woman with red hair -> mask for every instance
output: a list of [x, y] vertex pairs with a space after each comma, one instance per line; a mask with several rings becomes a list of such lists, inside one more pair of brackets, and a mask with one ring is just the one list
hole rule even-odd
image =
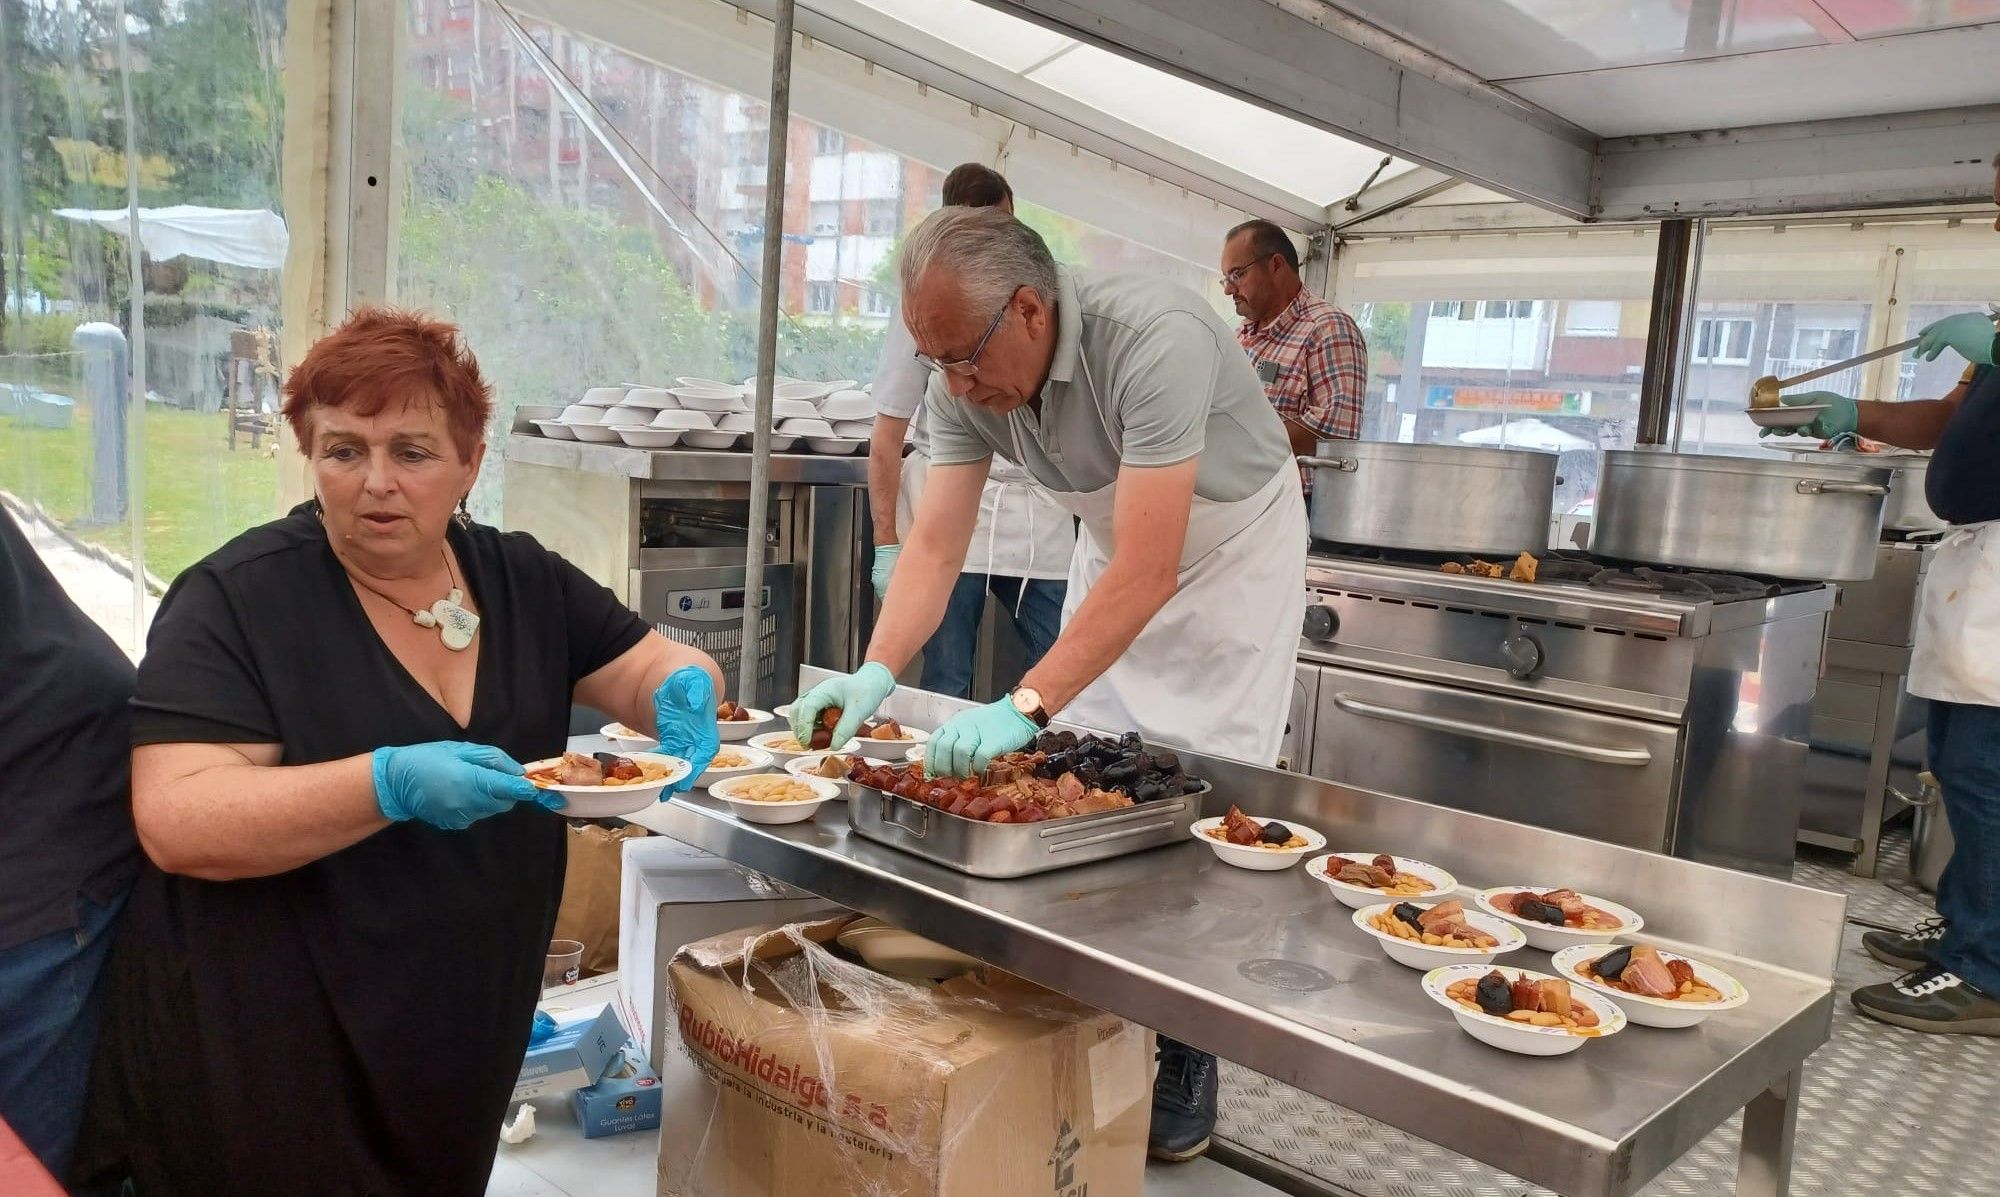
[[482, 1193], [528, 1038], [566, 868], [561, 799], [526, 782], [519, 762], [562, 753], [573, 701], [658, 733], [664, 752], [690, 759], [697, 776], [715, 755], [717, 667], [703, 652], [666, 640], [601, 586], [527, 536], [474, 524], [464, 506], [483, 458], [491, 392], [453, 327], [394, 310], [364, 310], [316, 344], [287, 379], [284, 413], [311, 465], [316, 498], [276, 522], [247, 531], [183, 574], [163, 600], [134, 698], [133, 809], [139, 840], [153, 864], [138, 881], [114, 964], [96, 1097], [98, 1142], [116, 1145], [140, 1193]]

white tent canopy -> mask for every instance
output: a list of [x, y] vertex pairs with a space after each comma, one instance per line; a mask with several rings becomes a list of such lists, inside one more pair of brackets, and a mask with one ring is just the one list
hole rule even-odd
[[[271, 211], [225, 209], [179, 204], [166, 208], [139, 208], [140, 242], [145, 252], [157, 262], [184, 256], [233, 265], [275, 270], [283, 267], [289, 237], [283, 219]], [[129, 212], [122, 209], [56, 209], [55, 215], [69, 220], [98, 225], [124, 236], [130, 237]]]
[[1457, 439], [1465, 444], [1560, 452], [1595, 448], [1594, 443], [1534, 417], [1506, 421], [1460, 434]]

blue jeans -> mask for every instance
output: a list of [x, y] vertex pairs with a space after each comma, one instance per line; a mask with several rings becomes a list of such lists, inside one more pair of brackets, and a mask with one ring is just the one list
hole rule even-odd
[[962, 572], [951, 594], [943, 620], [923, 650], [921, 685], [924, 689], [959, 698], [970, 698], [980, 621], [989, 590], [1011, 616], [1027, 651], [1027, 669], [1036, 665], [1059, 634], [1067, 583], [1063, 581], [1022, 578]]
[[1937, 912], [1951, 922], [1933, 957], [1939, 964], [1990, 995], [2000, 996], [2000, 707], [1931, 701], [1929, 716], [1929, 766], [1941, 783], [1944, 806], [1955, 843], [1954, 853], [1940, 879], [1937, 894]]
[[97, 1041], [100, 990], [98, 980], [111, 945], [116, 919], [125, 901], [122, 894], [108, 905], [100, 905], [79, 894], [81, 925], [0, 950], [0, 1114], [54, 1177], [62, 1178], [68, 1167], [82, 1117], [90, 1061]]

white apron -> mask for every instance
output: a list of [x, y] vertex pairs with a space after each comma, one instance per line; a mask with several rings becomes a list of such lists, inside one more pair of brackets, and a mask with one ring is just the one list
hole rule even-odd
[[1953, 527], [1943, 538], [1926, 572], [1907, 688], [1911, 694], [1933, 700], [2000, 707], [2000, 521]]
[[[1268, 767], [1279, 759], [1289, 708], [1302, 615], [1309, 524], [1296, 469], [1288, 458], [1264, 487], [1245, 500], [1225, 503], [1194, 497], [1174, 596], [1154, 615], [1124, 655], [1059, 713], [1061, 719], [1115, 734], [1131, 728], [1150, 740]], [[1113, 486], [1089, 492], [1051, 494], [1082, 522], [1070, 567], [1063, 621], [1065, 627], [1113, 555]]]

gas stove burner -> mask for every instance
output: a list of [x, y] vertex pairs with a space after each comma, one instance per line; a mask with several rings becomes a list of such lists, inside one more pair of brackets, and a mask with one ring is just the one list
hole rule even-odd
[[[1740, 601], [1759, 600], [1816, 588], [1820, 582], [1727, 574], [1673, 566], [1615, 560], [1573, 550], [1546, 549], [1534, 554], [1538, 562], [1534, 586], [1575, 585], [1610, 592], [1721, 604]], [[1467, 565], [1476, 559], [1470, 554], [1428, 552], [1315, 541], [1313, 551], [1324, 557], [1435, 571], [1448, 562]], [[1496, 553], [1478, 559], [1504, 565], [1512, 562], [1515, 554]]]
[[1779, 582], [1723, 574], [1700, 572], [1682, 572], [1645, 566], [1635, 566], [1628, 569], [1602, 568], [1587, 584], [1600, 589], [1638, 593], [1671, 595], [1720, 602], [1774, 597], [1785, 590]]

